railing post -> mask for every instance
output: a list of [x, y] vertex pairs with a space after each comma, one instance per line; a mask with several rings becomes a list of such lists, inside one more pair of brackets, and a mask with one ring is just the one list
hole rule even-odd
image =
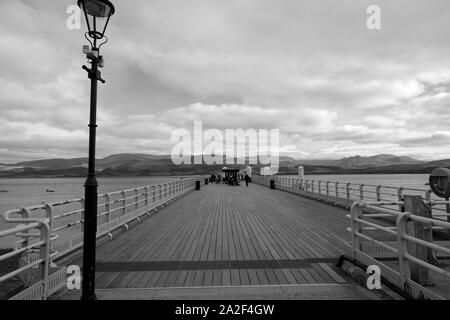
[[364, 184], [361, 184], [360, 187], [360, 199], [361, 201], [364, 200]]
[[[24, 236], [22, 237], [22, 241], [21, 246], [23, 247], [27, 247], [29, 244], [29, 238], [27, 235], [29, 232], [29, 230], [25, 230], [24, 232], [23, 230]], [[28, 209], [24, 208], [22, 208], [22, 218], [30, 219], [30, 213]], [[27, 252], [26, 256], [28, 257], [28, 251], [29, 253], [28, 249]], [[16, 249], [18, 249], [17, 247]]]
[[[430, 209], [423, 201], [420, 196], [404, 195], [405, 207], [405, 211], [409, 214], [428, 218], [432, 218]], [[412, 237], [429, 242], [433, 242], [432, 231], [432, 224], [426, 224], [419, 222], [411, 221], [407, 223], [407, 233]], [[423, 261], [433, 263], [434, 259], [432, 249], [419, 245], [413, 242], [408, 242], [408, 252], [413, 256]], [[428, 269], [421, 266], [413, 262], [411, 264], [411, 279], [420, 284], [428, 284]]]
[[339, 182], [336, 182], [335, 185], [335, 190], [336, 198], [339, 198]]
[[[398, 187], [397, 193], [397, 197], [399, 202], [402, 202], [403, 200], [403, 189], [401, 186], [399, 189]], [[405, 209], [404, 204], [399, 204], [399, 211], [401, 212], [405, 212]]]
[[137, 211], [139, 208], [139, 189], [137, 188], [133, 191], [135, 191], [135, 210]]
[[381, 201], [381, 190], [382, 186], [380, 185], [379, 184], [376, 188], [376, 197], [377, 201]]
[[346, 195], [347, 205], [350, 206], [350, 185], [352, 184], [348, 183], [346, 185]]
[[152, 186], [152, 203], [155, 203], [156, 199], [156, 186], [152, 185], [151, 188]]
[[402, 283], [403, 289], [407, 292], [409, 292], [407, 285], [407, 280], [411, 278], [411, 270], [410, 261], [404, 257], [408, 252], [408, 243], [404, 236], [407, 232], [407, 213], [401, 213], [398, 217], [396, 223], [397, 236], [398, 250], [399, 266], [401, 285]]
[[123, 191], [122, 192], [123, 200], [122, 198], [123, 206], [123, 215], [126, 215], [127, 211], [127, 201], [126, 197], [127, 198], [126, 192], [125, 190]]
[[314, 193], [314, 180], [311, 180], [311, 193]]
[[107, 213], [108, 225], [107, 231], [108, 229], [108, 236], [111, 240], [112, 239], [111, 226], [111, 196], [108, 192], [107, 194], [105, 194], [106, 209]]
[[159, 199], [161, 202], [162, 198], [162, 184], [160, 184], [158, 185], [159, 195]]
[[[427, 190], [425, 194], [425, 199], [428, 203], [431, 199], [431, 195], [432, 191], [431, 190]], [[431, 210], [432, 214], [433, 212], [433, 206], [430, 206]], [[447, 217], [450, 223], [450, 216]], [[450, 229], [449, 231], [449, 238], [450, 236]], [[448, 201], [447, 198], [446, 201]], [[448, 207], [448, 205], [445, 206]]]
[[149, 186], [147, 186], [145, 187], [146, 193], [146, 198], [145, 205], [148, 206], [149, 204], [149, 195], [150, 197], [149, 192], [150, 194]]
[[[53, 208], [51, 205], [47, 204], [46, 205], [45, 209], [46, 213], [46, 218], [48, 219], [48, 223], [50, 235], [50, 239], [53, 236], [53, 220], [54, 222], [53, 213]], [[49, 252], [52, 252], [53, 248], [53, 244], [52, 244], [51, 240], [50, 240], [49, 245]], [[50, 261], [50, 264], [53, 264], [53, 261]]]
[[44, 261], [40, 264], [39, 271], [40, 275], [40, 279], [42, 279], [43, 283], [43, 300], [47, 299], [49, 292], [49, 283], [48, 279], [49, 271], [50, 239], [50, 226], [46, 223], [41, 223], [40, 230], [41, 235], [40, 239], [44, 244], [40, 246], [39, 258]]
[[321, 195], [321, 185], [322, 181], [319, 180], [318, 183], [318, 194]]
[[361, 204], [354, 204], [351, 209], [351, 236], [353, 252], [353, 259], [356, 259], [356, 253], [361, 250], [361, 241], [357, 233], [361, 233], [361, 225], [359, 221], [356, 220], [362, 218], [362, 209], [360, 205]]
[[331, 182], [327, 181], [326, 182], [326, 195], [329, 196], [329, 183]]

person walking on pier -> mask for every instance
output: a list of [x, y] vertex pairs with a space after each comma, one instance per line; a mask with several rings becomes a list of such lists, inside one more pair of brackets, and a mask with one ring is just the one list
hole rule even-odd
[[246, 174], [244, 180], [245, 178], [246, 187], [248, 187], [249, 183], [250, 181], [251, 183], [251, 179], [249, 175], [248, 177], [248, 174]]

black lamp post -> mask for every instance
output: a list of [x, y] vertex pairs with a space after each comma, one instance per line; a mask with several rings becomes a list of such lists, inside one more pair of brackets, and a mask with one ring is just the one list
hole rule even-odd
[[[103, 67], [103, 57], [99, 55], [99, 48], [108, 41], [105, 33], [110, 17], [114, 14], [115, 10], [113, 4], [107, 0], [78, 0], [78, 6], [83, 10], [89, 31], [85, 34], [86, 39], [90, 42], [91, 46], [84, 46], [83, 51], [87, 56], [91, 64], [91, 69], [83, 65], [83, 69], [87, 71], [89, 79], [91, 79], [89, 139], [88, 174], [85, 184], [85, 200], [84, 221], [83, 264], [82, 293], [81, 299], [86, 300], [95, 300], [95, 268], [96, 246], [97, 218], [97, 189], [98, 185], [95, 174], [95, 152], [96, 138], [97, 90], [97, 81], [105, 82], [101, 77], [99, 67]], [[97, 43], [103, 39], [105, 39], [98, 47]]]

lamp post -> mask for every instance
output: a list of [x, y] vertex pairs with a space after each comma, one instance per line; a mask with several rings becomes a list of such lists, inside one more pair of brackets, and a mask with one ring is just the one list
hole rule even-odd
[[[96, 123], [97, 105], [97, 81], [105, 82], [101, 77], [99, 68], [103, 67], [103, 57], [99, 55], [99, 48], [108, 41], [105, 33], [110, 17], [114, 14], [115, 10], [113, 4], [107, 0], [78, 0], [78, 5], [84, 13], [89, 31], [85, 35], [86, 39], [90, 42], [91, 46], [83, 46], [83, 50], [91, 64], [91, 69], [83, 65], [83, 69], [87, 71], [88, 77], [91, 81], [90, 114], [89, 137], [88, 175], [84, 185], [85, 189], [85, 198], [83, 242], [83, 255], [82, 300], [95, 300], [95, 268], [96, 246], [97, 218], [97, 200], [98, 194], [97, 190], [98, 184], [96, 179], [95, 170]], [[105, 39], [99, 46], [98, 42], [104, 39]]]

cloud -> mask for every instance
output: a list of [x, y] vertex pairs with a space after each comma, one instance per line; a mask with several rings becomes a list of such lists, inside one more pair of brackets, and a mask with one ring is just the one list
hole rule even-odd
[[[100, 157], [119, 152], [169, 153], [171, 132], [177, 128], [192, 128], [194, 120], [201, 120], [207, 128], [279, 128], [281, 133], [281, 150], [303, 157], [333, 158], [358, 154], [366, 155], [389, 152], [422, 158], [445, 157], [450, 151], [446, 131], [450, 124], [448, 109], [450, 101], [450, 43], [445, 41], [450, 24], [450, 11], [447, 0], [391, 1], [381, 0], [382, 30], [373, 32], [366, 28], [366, 9], [373, 1], [329, 0], [319, 2], [290, 0], [279, 2], [270, 0], [232, 1], [116, 0], [117, 11], [108, 28], [109, 43], [102, 48], [106, 64], [102, 71], [107, 83], [99, 86], [98, 149]], [[15, 161], [54, 156], [86, 156], [89, 107], [89, 80], [80, 65], [87, 62], [81, 53], [84, 30], [68, 30], [66, 8], [75, 1], [31, 0], [3, 0], [0, 4], [0, 117], [0, 161]]]

